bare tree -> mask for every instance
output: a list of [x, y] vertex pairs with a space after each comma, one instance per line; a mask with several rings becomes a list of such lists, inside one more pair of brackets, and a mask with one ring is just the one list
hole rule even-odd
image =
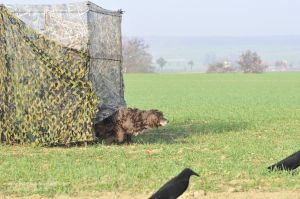
[[160, 67], [162, 72], [163, 68], [167, 62], [164, 58], [160, 57], [160, 58], [156, 60], [156, 62]]
[[129, 39], [125, 39], [123, 42], [123, 67], [126, 73], [127, 72], [154, 72], [154, 68], [152, 65], [152, 57], [150, 53], [148, 51], [149, 47], [150, 46], [144, 43], [146, 42], [142, 39], [136, 38], [133, 38]]
[[188, 63], [188, 64], [190, 67], [191, 71], [192, 71], [194, 64], [193, 60], [190, 60]]
[[238, 62], [240, 66], [242, 71], [246, 73], [262, 73], [268, 66], [262, 63], [260, 56], [258, 56], [256, 52], [253, 52], [249, 50], [247, 50], [247, 51], [243, 53], [240, 57], [240, 58], [239, 62]]

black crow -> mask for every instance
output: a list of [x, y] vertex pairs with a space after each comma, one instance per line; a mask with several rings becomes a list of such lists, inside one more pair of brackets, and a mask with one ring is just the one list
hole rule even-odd
[[190, 176], [194, 175], [198, 176], [200, 175], [196, 173], [192, 170], [188, 168], [185, 168], [180, 174], [170, 180], [160, 188], [157, 192], [152, 195], [149, 199], [175, 199], [185, 192], [188, 187], [189, 183]]
[[293, 170], [300, 166], [300, 150], [282, 160], [277, 163], [272, 165], [267, 168], [272, 171], [275, 170]]

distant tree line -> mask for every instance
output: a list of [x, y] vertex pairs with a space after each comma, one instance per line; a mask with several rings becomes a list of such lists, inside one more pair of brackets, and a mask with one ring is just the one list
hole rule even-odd
[[[122, 47], [123, 55], [123, 68], [124, 72], [129, 73], [150, 73], [155, 72], [156, 67], [155, 69], [153, 62], [153, 58], [149, 51], [149, 45], [145, 43], [146, 42], [142, 39], [138, 38], [125, 38], [122, 43], [123, 49]], [[164, 67], [166, 66], [167, 62], [163, 57], [159, 57], [155, 62], [159, 67], [160, 71], [163, 71]], [[191, 72], [193, 70], [194, 62], [195, 61], [191, 60], [186, 63], [190, 66], [190, 67]]]
[[245, 73], [261, 73], [265, 71], [268, 67], [268, 65], [264, 64], [262, 60], [258, 54], [255, 52], [250, 51], [252, 50], [247, 50], [240, 55], [239, 60], [237, 63], [239, 65], [235, 66], [230, 63], [231, 62], [226, 61], [218, 62], [210, 64], [207, 70], [208, 73], [222, 73], [238, 71], [242, 71]]
[[[153, 62], [153, 58], [149, 51], [149, 45], [145, 43], [144, 39], [136, 38], [128, 38], [123, 40], [123, 66], [124, 72], [133, 73], [131, 72], [140, 73], [150, 73], [155, 72], [155, 68]], [[251, 50], [247, 50], [240, 55], [238, 62], [232, 63], [229, 60], [217, 61], [216, 57], [212, 56], [207, 60], [208, 66], [207, 73], [225, 73], [232, 72], [241, 71], [245, 73], [261, 73], [265, 71], [269, 66], [263, 62], [261, 58], [256, 52], [252, 52]], [[289, 66], [287, 61], [283, 60], [275, 62], [275, 69], [282, 70], [282, 71], [286, 70]], [[167, 62], [163, 57], [159, 57], [155, 62], [160, 69], [162, 72], [165, 66], [166, 66]], [[190, 68], [191, 72], [194, 66], [194, 62], [195, 61], [191, 60], [186, 63]]]
[[[225, 59], [223, 60], [218, 59], [216, 55], [212, 53], [208, 54], [207, 55], [204, 64], [208, 65], [207, 72], [208, 73], [221, 73], [233, 72], [256, 73], [261, 73], [267, 70], [272, 71], [281, 71], [296, 70], [299, 68], [298, 67], [284, 59], [275, 61], [273, 65], [269, 65], [265, 64], [257, 53], [249, 50], [247, 50], [241, 54], [237, 60], [237, 61], [233, 61], [231, 62]], [[234, 58], [230, 60], [236, 60], [235, 58]]]

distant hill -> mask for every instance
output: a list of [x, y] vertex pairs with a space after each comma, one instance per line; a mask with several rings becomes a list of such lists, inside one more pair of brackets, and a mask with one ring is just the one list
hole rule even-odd
[[150, 45], [150, 51], [154, 58], [154, 62], [159, 56], [164, 58], [169, 62], [165, 67], [165, 71], [191, 71], [187, 63], [188, 61], [193, 60], [195, 64], [192, 71], [205, 71], [209, 63], [219, 60], [221, 61], [226, 59], [234, 63], [242, 52], [248, 49], [256, 51], [267, 64], [274, 65], [274, 62], [278, 60], [286, 60], [295, 67], [300, 66], [300, 36], [281, 36], [259, 37], [174, 37], [157, 36], [153, 37], [144, 37], [146, 43]]

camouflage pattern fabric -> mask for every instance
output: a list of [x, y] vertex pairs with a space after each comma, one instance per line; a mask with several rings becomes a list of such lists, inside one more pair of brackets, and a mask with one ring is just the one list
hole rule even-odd
[[[94, 47], [90, 43], [92, 35], [89, 28], [78, 35], [67, 28], [72, 26], [65, 22], [63, 27], [58, 24], [57, 18], [50, 17], [43, 12], [38, 12], [34, 18], [35, 13], [28, 9], [26, 13], [21, 11], [16, 15], [22, 15], [27, 21], [28, 25], [15, 16], [17, 10], [7, 9], [2, 5], [0, 9], [0, 141], [6, 143], [23, 143], [32, 142], [44, 145], [50, 145], [67, 144], [91, 141], [95, 139], [93, 131], [93, 122], [98, 121], [111, 114], [121, 106], [125, 105], [123, 90], [123, 83], [121, 65], [121, 53], [115, 46], [102, 49], [112, 48], [120, 53], [113, 57], [99, 57], [103, 55], [116, 55], [113, 51], [97, 54], [100, 46]], [[37, 19], [42, 14], [48, 28], [43, 27], [40, 35], [40, 29], [36, 28], [32, 19]], [[74, 28], [87, 28], [92, 22], [88, 20], [90, 13], [90, 5], [86, 4], [89, 12], [85, 13], [87, 26], [77, 26], [72, 23]], [[61, 16], [67, 12], [56, 12]], [[121, 35], [114, 35], [113, 40]], [[38, 10], [45, 9], [41, 5]], [[58, 31], [69, 32], [64, 34]], [[111, 18], [117, 17], [111, 14]], [[76, 41], [75, 36], [80, 37]]]
[[122, 106], [126, 106], [124, 98], [124, 88], [122, 72], [121, 33], [121, 13], [105, 10], [90, 2], [55, 5], [9, 5], [7, 10], [2, 4], [0, 15], [0, 135], [0, 141], [7, 143], [16, 143], [33, 142], [45, 145], [68, 144], [76, 142], [87, 142], [95, 139], [91, 126], [109, 116]]
[[33, 29], [45, 35], [50, 39], [63, 46], [74, 49], [87, 52], [88, 59], [87, 63], [89, 72], [88, 77], [92, 84], [97, 96], [100, 100], [97, 113], [93, 123], [98, 123], [112, 114], [121, 107], [126, 106], [124, 98], [124, 88], [122, 68], [122, 46], [121, 27], [122, 15], [120, 11], [110, 11], [102, 8], [88, 1], [82, 2], [66, 4], [48, 5], [7, 5], [8, 9], [16, 15]]

